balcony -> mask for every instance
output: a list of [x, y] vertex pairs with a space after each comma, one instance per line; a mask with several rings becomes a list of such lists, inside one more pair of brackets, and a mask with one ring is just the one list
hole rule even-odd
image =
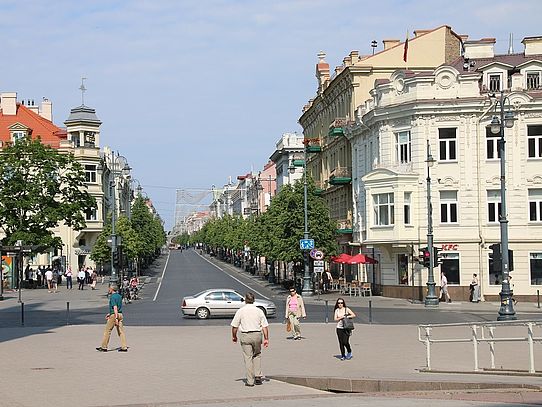
[[323, 181], [315, 181], [315, 191], [314, 191], [316, 195], [321, 195], [325, 190], [327, 186], [325, 182]]
[[293, 166], [296, 167], [303, 167], [304, 165], [304, 160], [302, 159], [296, 159], [292, 161]]
[[308, 153], [318, 153], [322, 151], [322, 147], [319, 145], [308, 145], [306, 149]]
[[344, 128], [345, 128], [347, 124], [347, 120], [343, 118], [337, 118], [330, 124], [328, 134], [329, 137], [334, 137], [344, 135]]
[[338, 225], [336, 232], [339, 234], [353, 234], [352, 221], [351, 219], [342, 219], [337, 221], [337, 225]]
[[337, 167], [332, 171], [329, 179], [329, 183], [332, 185], [343, 185], [350, 184], [352, 180], [351, 172], [351, 168], [347, 167]]

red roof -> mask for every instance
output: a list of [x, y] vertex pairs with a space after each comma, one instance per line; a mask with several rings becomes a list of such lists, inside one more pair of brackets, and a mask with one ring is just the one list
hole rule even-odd
[[47, 144], [54, 148], [59, 148], [60, 144], [60, 140], [68, 138], [66, 130], [59, 127], [23, 105], [17, 102], [17, 109], [15, 115], [4, 115], [2, 111], [0, 111], [0, 141], [5, 142], [10, 142], [11, 140], [10, 126], [18, 123], [30, 129], [31, 135], [33, 139], [40, 138], [43, 144]]

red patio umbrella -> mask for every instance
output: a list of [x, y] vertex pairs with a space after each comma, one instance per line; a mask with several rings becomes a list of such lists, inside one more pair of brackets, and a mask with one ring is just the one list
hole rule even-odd
[[349, 255], [345, 253], [342, 253], [339, 255], [331, 258], [331, 262], [343, 264], [348, 263], [352, 256]]
[[351, 258], [345, 262], [348, 264], [374, 264], [378, 263], [378, 261], [370, 257], [363, 254], [357, 254], [353, 256], [348, 256]]

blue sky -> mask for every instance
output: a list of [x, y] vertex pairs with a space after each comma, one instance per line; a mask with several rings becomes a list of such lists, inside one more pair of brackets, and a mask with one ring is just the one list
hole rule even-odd
[[169, 229], [172, 225], [175, 205], [175, 188], [209, 188], [212, 184], [223, 185], [228, 179], [262, 167], [272, 153], [276, 142], [284, 131], [302, 131], [297, 122], [303, 106], [316, 92], [315, 66], [318, 52], [323, 49], [333, 70], [352, 49], [364, 54], [371, 53], [370, 43], [387, 38], [404, 39], [406, 31], [435, 28], [444, 24], [450, 25], [458, 34], [469, 34], [469, 38], [496, 37], [496, 52], [507, 52], [509, 33], [514, 34], [514, 50], [520, 53], [524, 36], [542, 35], [539, 19], [542, 14], [542, 2], [538, 0], [494, 1], [383, 0], [378, 2], [346, 0], [323, 1], [319, 0], [132, 0], [79, 0], [0, 0], [0, 92], [16, 91], [20, 100], [48, 98], [53, 102], [54, 122], [59, 125], [68, 117], [70, 108], [81, 105], [80, 79], [86, 76], [85, 104], [94, 108], [102, 121], [101, 144], [110, 146], [128, 158], [134, 174], [154, 202]]

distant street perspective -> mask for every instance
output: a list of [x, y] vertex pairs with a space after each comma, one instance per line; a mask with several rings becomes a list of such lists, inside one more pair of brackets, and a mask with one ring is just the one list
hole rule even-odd
[[538, 0], [423, 1], [385, 0], [379, 2], [298, 0], [114, 1], [0, 1], [0, 276], [0, 360], [2, 364], [0, 407], [160, 407], [193, 406], [279, 407], [542, 406], [542, 3]]

